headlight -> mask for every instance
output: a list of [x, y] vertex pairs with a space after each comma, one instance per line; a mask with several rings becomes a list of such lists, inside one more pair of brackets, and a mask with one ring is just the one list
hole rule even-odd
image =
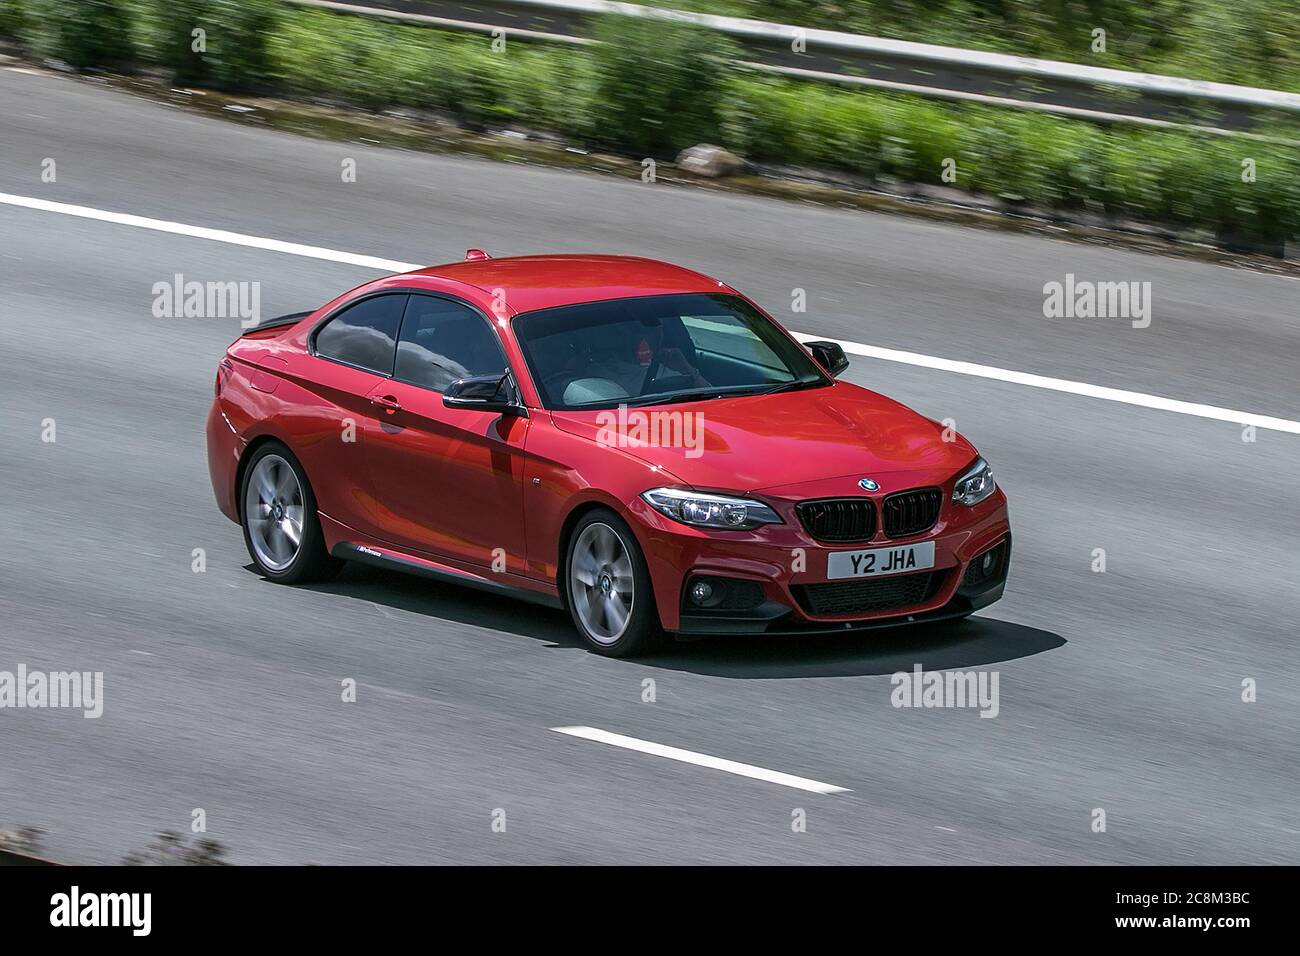
[[642, 493], [641, 497], [658, 512], [676, 520], [693, 526], [733, 530], [747, 530], [766, 524], [782, 523], [782, 519], [767, 505], [752, 499], [686, 491], [672, 488], [656, 488]]
[[957, 479], [952, 498], [954, 502], [962, 505], [971, 506], [983, 501], [992, 494], [996, 487], [991, 469], [982, 457], [978, 457], [972, 466]]

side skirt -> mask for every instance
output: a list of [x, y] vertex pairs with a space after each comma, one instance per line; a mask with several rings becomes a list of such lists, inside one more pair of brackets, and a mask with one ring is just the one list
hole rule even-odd
[[559, 596], [516, 586], [449, 567], [387, 550], [345, 541], [340, 541], [331, 550], [331, 554], [335, 557], [413, 574], [447, 583], [460, 585], [557, 609], [563, 609], [564, 605]]

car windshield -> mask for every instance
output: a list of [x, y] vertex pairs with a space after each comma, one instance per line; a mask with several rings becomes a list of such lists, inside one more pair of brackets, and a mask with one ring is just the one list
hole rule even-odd
[[539, 310], [516, 317], [512, 325], [544, 404], [551, 409], [593, 409], [702, 400], [728, 395], [756, 394], [829, 384], [829, 380], [807, 353], [747, 301], [727, 294], [673, 294], [619, 299]]

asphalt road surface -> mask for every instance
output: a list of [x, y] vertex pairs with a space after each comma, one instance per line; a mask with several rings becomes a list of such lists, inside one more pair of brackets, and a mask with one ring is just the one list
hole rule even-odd
[[[645, 661], [606, 660], [580, 650], [564, 614], [361, 567], [322, 587], [285, 588], [252, 573], [238, 528], [217, 512], [207, 478], [203, 429], [217, 359], [239, 330], [235, 319], [155, 319], [152, 286], [177, 274], [201, 281], [260, 281], [264, 315], [313, 307], [376, 274], [369, 268], [0, 204], [0, 669], [104, 671], [104, 716], [93, 721], [72, 710], [0, 709], [0, 826], [42, 826], [48, 855], [72, 862], [115, 862], [162, 830], [188, 831], [196, 807], [233, 862], [834, 863], [1300, 863], [1300, 495], [1300, 436], [1262, 427], [1246, 442], [1240, 424], [860, 356], [846, 376], [958, 425], [992, 463], [1010, 498], [1017, 547], [1006, 599], [958, 626], [813, 640], [727, 639], [681, 644]], [[0, 192], [412, 262], [445, 262], [478, 245], [496, 254], [586, 251], [637, 253], [687, 264], [736, 284], [798, 331], [1293, 420], [1300, 419], [1300, 286], [1294, 280], [1092, 246], [586, 174], [317, 141], [215, 121], [63, 77], [0, 69]], [[1043, 318], [1043, 284], [1065, 278], [1152, 283], [1152, 321]], [[998, 672], [999, 710], [893, 708], [890, 674], [914, 668]], [[553, 732], [576, 724], [847, 788], [826, 795]], [[807, 313], [790, 314], [794, 289], [806, 290]], [[343, 159], [357, 160], [357, 183], [341, 182]], [[357, 681], [357, 702], [341, 701], [341, 681]], [[42, 160], [55, 159], [56, 182], [42, 182]]]

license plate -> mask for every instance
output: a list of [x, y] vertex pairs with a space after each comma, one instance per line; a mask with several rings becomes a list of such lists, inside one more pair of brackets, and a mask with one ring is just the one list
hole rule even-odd
[[846, 552], [833, 552], [828, 555], [827, 577], [831, 579], [882, 576], [928, 569], [934, 567], [935, 545], [933, 540], [913, 545]]

